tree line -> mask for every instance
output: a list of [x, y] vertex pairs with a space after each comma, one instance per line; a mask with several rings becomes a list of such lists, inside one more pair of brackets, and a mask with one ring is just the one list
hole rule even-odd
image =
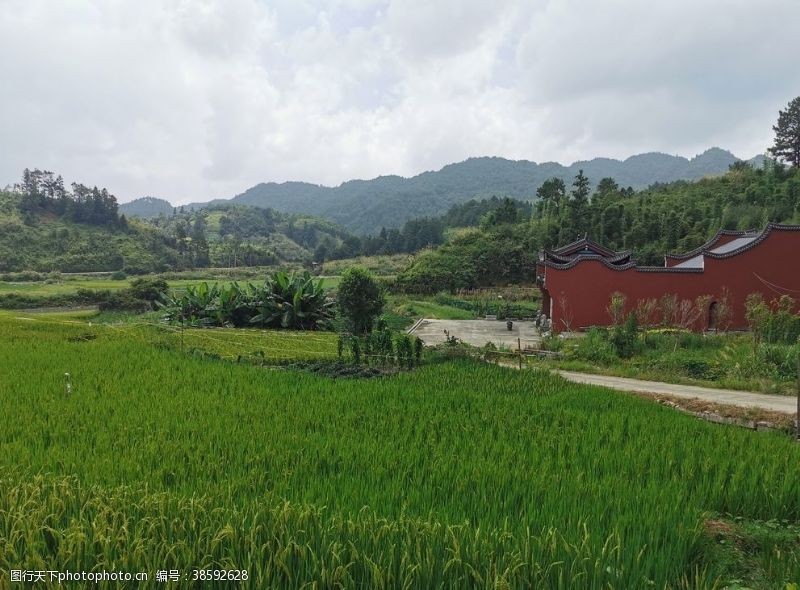
[[654, 185], [643, 191], [622, 188], [611, 178], [603, 178], [592, 195], [588, 188], [588, 179], [579, 172], [569, 190], [558, 178], [548, 181], [540, 187], [531, 226], [543, 247], [550, 248], [565, 244], [586, 235], [613, 249], [634, 251], [641, 264], [661, 264], [665, 253], [689, 250], [701, 244], [719, 229], [743, 230], [763, 228], [768, 222], [791, 222], [797, 219], [800, 200], [800, 175], [797, 168], [788, 168], [779, 162], [767, 159], [762, 167], [756, 168], [744, 162], [735, 163], [725, 176], [692, 182], [678, 182], [665, 185]]
[[50, 171], [37, 169], [31, 170], [26, 168], [23, 173], [22, 182], [15, 185], [14, 189], [22, 195], [19, 204], [19, 209], [26, 224], [32, 224], [36, 214], [46, 212], [75, 222], [101, 226], [127, 227], [127, 221], [124, 215], [119, 216], [117, 200], [106, 188], [88, 187], [80, 183], [71, 183], [71, 191], [66, 188], [63, 177]]

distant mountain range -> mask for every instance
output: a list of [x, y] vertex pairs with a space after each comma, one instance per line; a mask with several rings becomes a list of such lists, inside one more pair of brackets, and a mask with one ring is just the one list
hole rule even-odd
[[[659, 153], [648, 153], [632, 156], [622, 161], [608, 158], [597, 158], [564, 166], [555, 162], [537, 163], [529, 161], [515, 161], [497, 157], [472, 158], [409, 178], [397, 176], [383, 176], [370, 180], [351, 180], [335, 188], [301, 182], [261, 183], [230, 199], [219, 199], [206, 203], [195, 203], [185, 206], [192, 209], [228, 202], [288, 212], [304, 213], [325, 217], [356, 233], [376, 233], [383, 227], [399, 227], [409, 219], [443, 214], [453, 205], [472, 199], [493, 196], [509, 196], [524, 200], [533, 200], [537, 188], [548, 178], [559, 177], [569, 184], [581, 168], [595, 185], [602, 177], [612, 177], [623, 187], [643, 188], [652, 184], [694, 179], [726, 173], [730, 165], [741, 160], [729, 152], [718, 148], [712, 148], [691, 159]], [[171, 214], [173, 206], [167, 201], [150, 196], [120, 205], [121, 213], [146, 217]], [[765, 156], [757, 156], [748, 161], [759, 167]]]

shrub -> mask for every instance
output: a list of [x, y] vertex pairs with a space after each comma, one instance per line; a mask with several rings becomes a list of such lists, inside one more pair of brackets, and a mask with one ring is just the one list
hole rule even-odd
[[703, 359], [688, 357], [683, 360], [679, 368], [685, 374], [690, 377], [700, 379], [713, 381], [723, 377], [723, 372], [718, 363]]
[[132, 298], [153, 303], [161, 299], [168, 291], [169, 287], [165, 280], [158, 278], [141, 277], [133, 280], [130, 286], [127, 290]]
[[127, 264], [123, 267], [122, 271], [129, 275], [144, 275], [159, 269], [151, 268], [143, 265], [131, 264]]
[[99, 303], [99, 309], [102, 311], [131, 311], [142, 312], [152, 309], [150, 302], [135, 297], [130, 290], [126, 289], [109, 295], [107, 299]]
[[385, 294], [370, 272], [360, 267], [351, 267], [344, 272], [338, 287], [336, 300], [338, 309], [348, 328], [353, 334], [365, 334], [371, 331], [376, 318], [380, 315], [385, 304]]
[[564, 341], [556, 335], [550, 333], [541, 339], [541, 348], [544, 350], [554, 352], [558, 352], [562, 350], [564, 345]]
[[610, 342], [620, 358], [630, 358], [639, 350], [638, 325], [635, 313], [629, 313], [624, 324], [614, 326], [610, 335]]
[[721, 364], [717, 361], [699, 357], [693, 353], [685, 351], [679, 351], [666, 354], [660, 359], [659, 364], [666, 370], [676, 372], [680, 374], [691, 378], [711, 381], [719, 379], [723, 377], [725, 372]]
[[794, 299], [786, 295], [772, 301], [770, 305], [766, 303], [760, 293], [753, 293], [746, 298], [746, 317], [750, 328], [753, 333], [756, 342], [764, 341], [770, 343], [795, 344], [800, 337], [800, 315], [795, 314], [796, 303]]
[[410, 369], [413, 367], [413, 345], [408, 335], [402, 334], [397, 337], [396, 342], [397, 363], [398, 367]]
[[584, 338], [578, 338], [574, 351], [575, 356], [581, 359], [597, 363], [612, 363], [617, 357], [615, 349], [609, 341], [608, 334], [605, 330], [598, 328], [589, 328]]
[[452, 293], [459, 289], [466, 288], [472, 288], [478, 284], [477, 276], [474, 263], [465, 256], [450, 253], [439, 250], [422, 252], [410, 266], [398, 275], [395, 284], [395, 289], [400, 292], [430, 294], [444, 291]]
[[8, 282], [33, 282], [45, 280], [46, 276], [41, 273], [33, 271], [22, 271], [18, 272], [11, 272], [0, 274], [0, 280]]
[[686, 331], [677, 333], [676, 336], [678, 340], [678, 346], [683, 349], [698, 350], [704, 348], [709, 340], [702, 335], [695, 332]]
[[350, 339], [350, 346], [353, 363], [357, 365], [360, 364], [361, 356], [361, 349], [360, 342], [359, 338], [354, 337]]
[[622, 324], [624, 317], [624, 310], [626, 302], [626, 296], [619, 292], [614, 292], [611, 296], [611, 300], [607, 310], [613, 326], [617, 326]]
[[0, 308], [11, 309], [19, 309], [49, 307], [65, 307], [104, 303], [113, 294], [108, 290], [95, 290], [83, 288], [78, 288], [75, 293], [68, 293], [39, 296], [22, 293], [14, 293], [0, 294]]
[[796, 376], [798, 369], [797, 364], [800, 353], [800, 345], [791, 346], [763, 343], [758, 346], [756, 356], [758, 363], [765, 367], [771, 368], [775, 375], [781, 378], [790, 379]]

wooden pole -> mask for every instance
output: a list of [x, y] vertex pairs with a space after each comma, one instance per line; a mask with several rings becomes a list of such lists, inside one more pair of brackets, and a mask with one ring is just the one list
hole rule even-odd
[[519, 368], [521, 371], [522, 367], [522, 360], [521, 341], [519, 337], [518, 339], [518, 354]]

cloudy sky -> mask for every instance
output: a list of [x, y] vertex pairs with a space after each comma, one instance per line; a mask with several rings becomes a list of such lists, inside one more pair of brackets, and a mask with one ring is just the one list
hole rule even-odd
[[16, 181], [26, 165], [62, 172], [66, 179], [106, 186], [123, 201], [150, 194], [178, 203], [233, 195], [260, 181], [298, 180], [334, 185], [348, 179], [391, 174], [411, 175], [480, 154], [565, 163], [600, 156], [623, 158], [647, 150], [692, 156], [715, 144], [747, 158], [768, 148], [777, 111], [800, 93], [796, 24], [800, 22], [800, 3], [796, 0], [672, 0], [664, 3], [639, 0], [95, 0], [0, 0], [0, 186]]

